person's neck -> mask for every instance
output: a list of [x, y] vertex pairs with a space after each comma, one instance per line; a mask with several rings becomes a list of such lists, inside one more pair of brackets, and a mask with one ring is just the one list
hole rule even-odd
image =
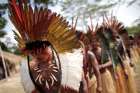
[[49, 60], [42, 60], [36, 59], [36, 61], [39, 65], [40, 63], [43, 64], [47, 64], [51, 63], [51, 60], [47, 59]]

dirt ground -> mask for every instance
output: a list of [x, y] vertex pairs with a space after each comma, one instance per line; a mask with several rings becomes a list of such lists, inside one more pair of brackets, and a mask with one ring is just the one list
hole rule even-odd
[[[9, 80], [4, 80], [0, 81], [0, 93], [25, 93], [20, 81], [20, 74], [17, 74], [15, 75], [12, 77], [7, 79]], [[135, 76], [137, 87], [138, 92], [136, 93], [140, 93], [140, 61], [139, 61], [136, 66], [135, 68], [137, 69], [135, 69], [136, 75]]]
[[8, 80], [4, 80], [0, 81], [0, 93], [25, 93], [21, 84], [20, 80], [20, 76], [21, 75], [17, 74], [13, 76], [12, 77], [7, 79]]

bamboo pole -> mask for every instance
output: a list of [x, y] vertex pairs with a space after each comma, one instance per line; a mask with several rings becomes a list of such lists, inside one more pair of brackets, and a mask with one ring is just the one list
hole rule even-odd
[[6, 65], [3, 55], [3, 53], [0, 45], [0, 54], [2, 59], [2, 63], [4, 68], [5, 79], [9, 78], [8, 77]]

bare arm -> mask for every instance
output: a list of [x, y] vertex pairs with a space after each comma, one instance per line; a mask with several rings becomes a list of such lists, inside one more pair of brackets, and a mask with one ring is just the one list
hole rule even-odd
[[99, 65], [97, 60], [95, 56], [93, 55], [95, 54], [89, 54], [91, 59], [94, 71], [97, 81], [97, 91], [100, 92], [102, 91], [102, 85], [101, 80], [101, 76], [99, 68]]
[[124, 60], [120, 60], [120, 63], [125, 75], [126, 79], [128, 79], [128, 74], [126, 66], [124, 62], [126, 62]]
[[84, 85], [83, 89], [84, 93], [88, 93], [88, 84], [84, 75], [83, 73], [82, 77], [83, 85]]
[[112, 62], [109, 58], [109, 61], [103, 64], [99, 65], [99, 68], [102, 69], [112, 66]]

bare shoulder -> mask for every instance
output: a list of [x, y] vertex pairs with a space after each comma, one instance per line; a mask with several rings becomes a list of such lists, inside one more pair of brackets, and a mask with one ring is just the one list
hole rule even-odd
[[93, 58], [95, 57], [94, 53], [92, 51], [88, 51], [88, 55]]

